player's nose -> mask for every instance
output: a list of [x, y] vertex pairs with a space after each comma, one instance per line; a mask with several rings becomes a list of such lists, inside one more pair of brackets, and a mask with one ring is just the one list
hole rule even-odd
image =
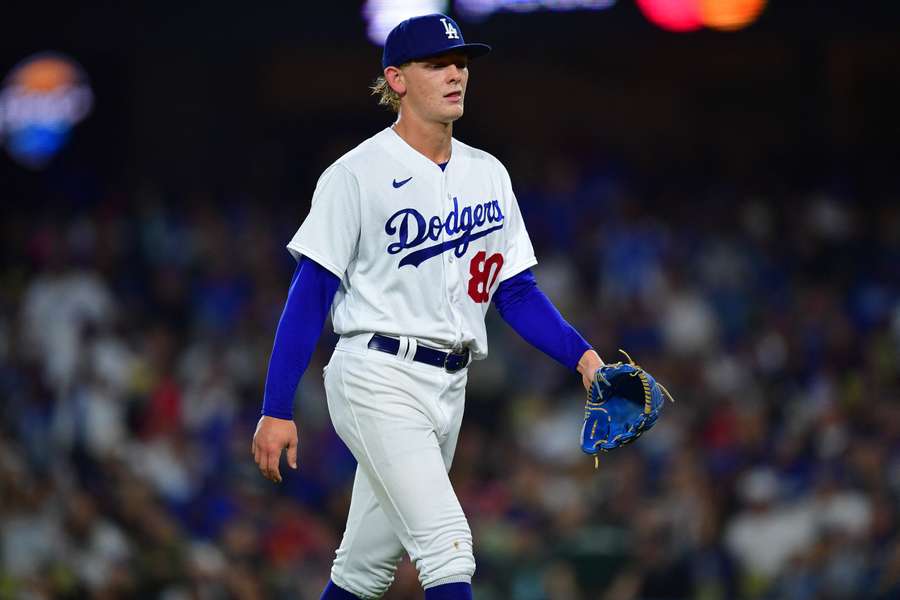
[[447, 78], [449, 82], [457, 82], [461, 80], [463, 71], [455, 64], [449, 64], [446, 70]]

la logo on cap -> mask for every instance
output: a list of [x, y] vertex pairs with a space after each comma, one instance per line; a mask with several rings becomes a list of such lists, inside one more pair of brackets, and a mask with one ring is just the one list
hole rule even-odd
[[440, 20], [444, 26], [446, 36], [447, 34], [447, 39], [460, 39], [458, 31], [452, 23], [448, 22], [446, 18], [441, 18]]
[[[465, 54], [471, 60], [490, 52], [490, 46], [480, 43], [465, 43], [462, 31], [455, 21], [449, 16], [439, 13], [435, 13], [410, 18], [396, 25], [386, 37], [382, 59], [382, 67], [398, 66], [408, 62], [451, 51]], [[443, 26], [442, 30], [439, 23]]]

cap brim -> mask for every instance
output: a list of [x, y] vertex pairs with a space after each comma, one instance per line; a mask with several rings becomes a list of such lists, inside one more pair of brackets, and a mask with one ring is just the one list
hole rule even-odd
[[492, 52], [492, 47], [486, 44], [480, 43], [471, 43], [461, 46], [466, 49], [464, 51], [470, 59], [478, 58]]
[[412, 60], [421, 60], [427, 58], [444, 55], [455, 52], [462, 52], [470, 59], [478, 58], [487, 54], [492, 51], [492, 47], [486, 44], [480, 43], [468, 43], [447, 48], [433, 54], [429, 54], [411, 59]]

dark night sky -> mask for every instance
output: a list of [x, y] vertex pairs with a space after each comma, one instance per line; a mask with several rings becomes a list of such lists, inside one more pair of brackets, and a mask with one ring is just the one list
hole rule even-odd
[[[900, 11], [896, 3], [774, 1], [752, 27], [736, 33], [704, 31], [683, 36], [664, 32], [647, 22], [632, 2], [624, 0], [608, 11], [495, 15], [479, 24], [460, 21], [467, 39], [491, 42], [496, 52], [473, 66], [466, 115], [455, 130], [462, 139], [508, 157], [523, 146], [592, 159], [616, 161], [659, 175], [677, 172], [763, 180], [768, 169], [788, 165], [792, 172], [816, 174], [840, 165], [864, 179], [867, 170], [889, 168], [888, 154], [899, 128], [900, 87], [896, 73]], [[106, 3], [54, 5], [19, 3], [0, 23], [0, 73], [34, 52], [50, 49], [68, 53], [85, 67], [96, 93], [96, 107], [46, 173], [32, 174], [0, 157], [3, 197], [47, 198], [47, 182], [80, 178], [129, 189], [148, 178], [175, 189], [205, 186], [253, 189], [257, 195], [302, 193], [335, 157], [391, 120], [370, 98], [365, 87], [379, 71], [380, 50], [366, 40], [358, 2], [282, 3], [261, 7], [243, 3]]]

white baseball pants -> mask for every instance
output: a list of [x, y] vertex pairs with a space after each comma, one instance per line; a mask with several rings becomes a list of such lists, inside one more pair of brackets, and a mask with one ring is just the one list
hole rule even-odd
[[448, 477], [463, 415], [467, 367], [451, 374], [443, 369], [411, 361], [417, 344], [414, 338], [402, 338], [398, 356], [367, 348], [371, 334], [341, 337], [325, 371], [325, 386], [329, 410], [336, 431], [358, 461], [346, 529], [330, 574], [335, 584], [362, 598], [380, 598], [392, 583], [396, 567], [405, 549], [418, 571], [423, 588], [454, 582], [470, 582], [475, 569], [470, 528]]

